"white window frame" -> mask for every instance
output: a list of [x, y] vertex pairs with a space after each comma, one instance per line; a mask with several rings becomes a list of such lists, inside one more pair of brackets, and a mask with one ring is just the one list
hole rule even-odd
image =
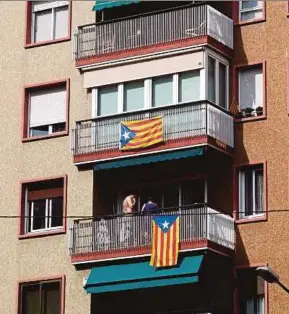
[[[46, 231], [56, 230], [61, 229], [64, 227], [62, 222], [62, 226], [51, 227], [52, 219], [52, 199], [54, 198], [46, 198], [45, 201], [45, 228], [39, 229], [33, 229], [34, 213], [34, 201], [30, 201], [26, 201], [26, 207], [25, 205], [26, 214], [27, 220], [26, 218], [25, 229], [26, 233], [36, 233]], [[31, 214], [29, 214], [29, 202], [31, 203]], [[26, 190], [26, 198], [28, 194], [28, 187]], [[29, 221], [31, 226], [29, 231]]]
[[[237, 201], [239, 202], [238, 207], [238, 219], [249, 219], [258, 217], [262, 217], [265, 215], [265, 211], [264, 190], [264, 169], [263, 165], [257, 166], [257, 164], [255, 168], [254, 166], [251, 168], [245, 169], [241, 169], [239, 170], [238, 181], [239, 182], [238, 189], [239, 200]], [[248, 172], [252, 172], [252, 190], [253, 210], [253, 214], [249, 215], [246, 215], [245, 203], [245, 173]], [[255, 185], [256, 175], [256, 171], [260, 171], [261, 170], [262, 171], [263, 181], [263, 200], [262, 198], [263, 206], [263, 211], [262, 213], [258, 212], [256, 212], [255, 202], [256, 196]], [[244, 208], [241, 208], [241, 204], [243, 204]]]
[[[42, 42], [40, 41], [36, 41], [36, 28], [35, 30], [36, 24], [36, 13], [48, 10], [51, 10], [51, 26], [52, 24], [51, 31], [51, 38], [47, 40], [58, 40], [62, 38], [56, 38], [55, 37], [55, 17], [56, 13], [55, 12], [58, 8], [67, 7], [67, 11], [69, 11], [69, 5], [69, 1], [47, 1], [47, 5], [44, 0], [43, 3], [43, 8], [35, 10], [34, 6], [32, 1], [32, 17], [31, 30], [31, 34], [32, 42], [35, 43]], [[67, 36], [63, 37], [63, 38], [68, 37], [68, 33]], [[68, 20], [69, 18], [69, 12], [68, 13]], [[69, 22], [67, 19], [67, 23]], [[37, 1], [40, 2], [42, 1]]]
[[[211, 50], [210, 51], [206, 53], [205, 58], [206, 80], [206, 85], [205, 83], [206, 91], [205, 89], [206, 99], [210, 98], [209, 97], [209, 89], [208, 91], [209, 82], [208, 63], [209, 57], [215, 60], [215, 82], [216, 100], [215, 105], [227, 110], [229, 109], [229, 65], [228, 61], [216, 54]], [[219, 104], [219, 67], [220, 63], [226, 67], [226, 83], [225, 81], [226, 87], [226, 103], [224, 107]]]
[[[118, 85], [118, 107], [117, 105], [118, 111], [114, 114], [100, 116], [103, 117], [107, 117], [122, 113], [129, 112], [133, 113], [145, 111], [145, 110], [159, 107], [152, 107], [152, 90], [153, 78], [147, 78], [143, 79], [144, 83], [144, 108], [132, 111], [123, 111], [124, 107], [124, 83], [116, 84], [111, 85]], [[195, 101], [200, 101], [205, 100], [205, 69], [193, 69], [190, 70], [172, 74], [164, 75], [162, 76], [172, 76], [173, 85], [172, 90], [173, 88], [173, 100], [172, 104], [161, 106], [161, 108], [168, 107], [174, 105], [190, 103], [192, 101], [186, 102], [178, 102], [179, 96], [179, 74], [186, 72], [200, 71], [200, 99]], [[92, 89], [92, 118], [100, 117], [98, 114], [98, 90], [108, 85], [100, 86]], [[134, 81], [140, 81], [138, 79]], [[156, 77], [161, 77], [160, 75]]]
[[[245, 23], [254, 20], [258, 20], [264, 18], [264, 1], [258, 1], [258, 6], [253, 8], [250, 8], [242, 9], [242, 2], [246, 2], [244, 1], [240, 1], [239, 4], [239, 20], [241, 23]], [[249, 13], [251, 12], [262, 12], [262, 18], [256, 18], [246, 20], [242, 20], [242, 13]]]

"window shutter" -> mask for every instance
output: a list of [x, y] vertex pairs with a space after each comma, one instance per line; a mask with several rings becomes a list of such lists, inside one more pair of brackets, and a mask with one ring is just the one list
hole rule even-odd
[[30, 113], [29, 126], [32, 127], [47, 125], [64, 122], [66, 121], [66, 87], [57, 87], [52, 89], [33, 92], [30, 95]]
[[37, 1], [33, 2], [33, 12], [36, 12], [45, 10], [54, 8], [68, 5], [69, 1]]
[[68, 8], [66, 7], [60, 7], [55, 10], [55, 30], [54, 37], [55, 39], [67, 37], [68, 35]]
[[28, 201], [38, 200], [40, 199], [51, 198], [62, 197], [63, 195], [63, 188], [50, 188], [52, 189], [37, 190], [29, 191], [28, 189], [28, 195], [27, 197]]

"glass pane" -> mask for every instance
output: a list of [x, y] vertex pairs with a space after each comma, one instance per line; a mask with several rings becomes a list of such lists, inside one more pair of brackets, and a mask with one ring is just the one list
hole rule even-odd
[[173, 207], [175, 207], [177, 210], [179, 206], [179, 185], [177, 184], [174, 185], [167, 185], [163, 187], [163, 188], [164, 208]]
[[34, 35], [35, 42], [45, 41], [53, 39], [52, 38], [52, 10], [50, 9], [34, 13], [35, 15]]
[[208, 57], [208, 100], [215, 103], [216, 101], [216, 86], [215, 88], [216, 82], [216, 77], [215, 68], [216, 60], [210, 57]]
[[246, 171], [244, 174], [245, 178], [244, 179], [244, 185], [245, 209], [245, 215], [248, 216], [253, 214], [253, 187], [252, 178], [253, 174], [252, 171]]
[[47, 283], [43, 284], [42, 289], [42, 295], [43, 301], [42, 299], [43, 314], [60, 314], [61, 306], [61, 301], [60, 303], [61, 298], [60, 293], [60, 282], [55, 282], [53, 283]]
[[113, 114], [117, 113], [118, 95], [118, 87], [119, 86], [115, 85], [114, 86], [110, 86], [99, 88], [98, 93], [98, 116], [105, 115]]
[[58, 124], [53, 124], [52, 127], [52, 133], [61, 132], [65, 131], [66, 123], [56, 123]]
[[49, 126], [47, 125], [43, 126], [34, 127], [30, 128], [30, 136], [34, 137], [35, 136], [44, 136], [49, 134]]
[[185, 72], [180, 74], [179, 77], [179, 102], [182, 102], [195, 101], [200, 99], [200, 71], [191, 71], [189, 72]]
[[261, 19], [263, 16], [263, 10], [253, 10], [255, 11], [243, 12], [241, 14], [241, 21], [246, 21], [254, 19]]
[[263, 81], [262, 66], [257, 66], [255, 67], [247, 68], [239, 71], [239, 101], [241, 109], [247, 113], [247, 114], [251, 114], [253, 111], [255, 109], [263, 106]]
[[62, 197], [59, 197], [51, 199], [51, 204], [52, 208], [51, 213], [52, 213], [51, 222], [51, 227], [55, 227], [62, 226], [63, 224], [63, 199]]
[[21, 314], [36, 314], [40, 313], [40, 296], [39, 285], [38, 284], [34, 285], [22, 286], [22, 297], [21, 301], [22, 309]]
[[140, 109], [144, 108], [144, 81], [134, 81], [136, 82], [131, 82], [124, 84], [124, 111], [131, 111]]
[[226, 104], [227, 98], [227, 76], [226, 67], [224, 64], [220, 63], [219, 64], [219, 106], [226, 108], [227, 106], [227, 102]]
[[258, 7], [258, 1], [241, 1], [241, 8], [244, 9], [249, 9]]
[[55, 20], [54, 37], [55, 39], [67, 37], [68, 35], [68, 6], [64, 6], [55, 9]]
[[155, 107], [173, 104], [173, 76], [164, 76], [162, 77], [154, 78], [152, 82], [152, 106]]
[[263, 211], [263, 171], [261, 170], [256, 170], [255, 173], [255, 209], [256, 213], [262, 213]]
[[[36, 200], [29, 203], [31, 204], [30, 215], [34, 215], [33, 216], [32, 230], [36, 230], [43, 229], [45, 228], [45, 224], [46, 206], [46, 199], [42, 199], [40, 200]], [[32, 204], [34, 205], [33, 212], [32, 214]]]

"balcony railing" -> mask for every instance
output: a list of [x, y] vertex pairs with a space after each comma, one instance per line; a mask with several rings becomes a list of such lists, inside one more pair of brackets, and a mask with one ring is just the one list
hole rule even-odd
[[230, 48], [233, 48], [233, 21], [209, 5], [198, 5], [194, 6], [176, 8], [161, 12], [155, 12], [138, 16], [126, 18], [121, 20], [109, 21], [102, 23], [79, 26], [74, 36], [74, 58], [77, 59], [109, 53], [142, 47], [192, 38], [208, 35]]
[[178, 105], [154, 108], [135, 112], [131, 112], [76, 122], [76, 126], [72, 133], [72, 151], [73, 155], [79, 155], [91, 153], [99, 153], [103, 151], [113, 151], [119, 149], [119, 126], [121, 121], [141, 120], [155, 117], [162, 116], [163, 120], [163, 138], [164, 142], [168, 141], [175, 142], [188, 138], [203, 136], [209, 136], [233, 148], [234, 146], [233, 117], [224, 109], [214, 105], [207, 101], [199, 101]]
[[[108, 252], [113, 257], [114, 253], [123, 250], [134, 250], [134, 255], [142, 255], [143, 249], [151, 247], [152, 239], [152, 215], [145, 215], [138, 214], [127, 216], [113, 216], [90, 220], [75, 220], [70, 228], [70, 255], [93, 253], [103, 253]], [[164, 214], [168, 215], [179, 214], [180, 234], [180, 243], [189, 243], [202, 240], [208, 240], [229, 249], [234, 250], [234, 220], [228, 215], [219, 212], [204, 205], [197, 207], [190, 205], [176, 210], [162, 211], [158, 214]]]

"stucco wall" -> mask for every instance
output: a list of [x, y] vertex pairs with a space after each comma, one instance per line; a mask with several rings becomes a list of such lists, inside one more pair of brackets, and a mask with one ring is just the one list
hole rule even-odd
[[[23, 85], [38, 84], [61, 79], [70, 78], [70, 121], [69, 130], [71, 130], [75, 120], [87, 118], [91, 115], [90, 96], [83, 87], [83, 77], [75, 67], [72, 58], [72, 41], [25, 49], [24, 45], [25, 33], [25, 1], [0, 1], [1, 16], [0, 49], [0, 92], [1, 96], [0, 115], [1, 119], [0, 130], [1, 139], [0, 148], [0, 215], [18, 215], [19, 205], [20, 181], [67, 174], [68, 182], [67, 215], [91, 215], [92, 209], [92, 188], [93, 182], [92, 171], [79, 172], [73, 164], [70, 152], [70, 136], [24, 143], [21, 142], [21, 132]], [[65, 313], [90, 313], [90, 296], [86, 294], [82, 286], [82, 281], [88, 270], [76, 271], [68, 255], [68, 234], [31, 239], [18, 240], [18, 219], [0, 219], [0, 268], [2, 274], [0, 288], [0, 314], [7, 314], [16, 313], [17, 299], [17, 282], [42, 277], [47, 277], [60, 274], [66, 276]], [[79, 25], [94, 22], [94, 16], [92, 9], [94, 1], [72, 1], [72, 31]]]
[[[288, 89], [287, 82], [287, 65], [289, 42], [288, 32], [289, 28], [288, 3], [279, 1], [266, 1], [266, 21], [254, 24], [235, 27], [235, 64], [245, 64], [266, 61], [267, 79], [266, 93], [267, 97], [267, 116], [265, 120], [236, 124], [236, 145], [234, 163], [238, 164], [246, 162], [267, 161], [267, 188], [268, 210], [277, 212], [269, 212], [267, 222], [246, 223], [237, 227], [237, 238], [238, 242], [236, 254], [236, 264], [268, 263], [279, 274], [285, 285], [289, 286], [289, 263], [288, 254], [289, 246], [288, 235], [289, 213], [280, 211], [289, 209], [288, 198], [288, 114], [286, 93]], [[288, 313], [289, 309], [288, 295], [276, 285], [269, 285], [269, 314]]]

